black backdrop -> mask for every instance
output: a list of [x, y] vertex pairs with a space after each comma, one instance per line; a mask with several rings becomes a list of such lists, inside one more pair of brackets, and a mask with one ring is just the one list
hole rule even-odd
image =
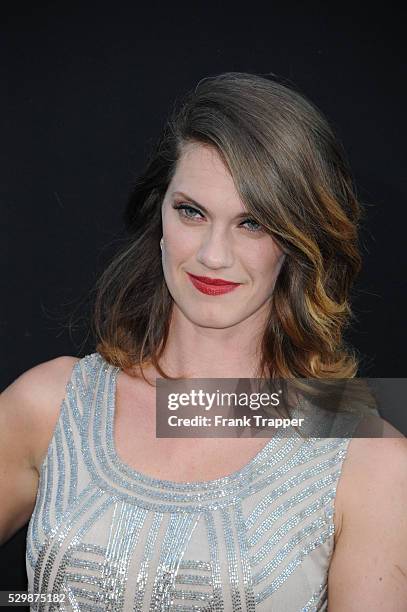
[[[406, 377], [406, 311], [406, 181], [404, 172], [406, 132], [405, 37], [402, 29], [405, 18], [387, 2], [384, 13], [370, 3], [368, 11], [335, 3], [268, 3], [268, 9], [254, 4], [179, 4], [149, 1], [146, 5], [115, 3], [104, 9], [99, 3], [35, 3], [29, 12], [16, 3], [12, 9], [1, 8], [2, 84], [6, 86], [6, 96], [1, 96], [1, 284], [2, 288], [0, 322], [1, 354], [1, 390], [26, 369], [59, 355], [83, 355], [95, 349], [86, 327], [90, 288], [122, 236], [122, 216], [131, 175], [142, 168], [147, 150], [156, 138], [174, 98], [206, 76], [232, 70], [262, 73], [272, 72], [292, 81], [325, 112], [348, 153], [360, 199], [367, 204], [368, 218], [362, 236], [364, 268], [355, 287], [354, 308], [357, 320], [347, 337], [364, 355], [359, 375], [375, 377]], [[0, 589], [26, 589], [24, 557], [26, 527], [0, 550]], [[392, 414], [392, 422], [397, 426], [400, 413]], [[69, 332], [68, 317], [74, 311], [73, 324]]]

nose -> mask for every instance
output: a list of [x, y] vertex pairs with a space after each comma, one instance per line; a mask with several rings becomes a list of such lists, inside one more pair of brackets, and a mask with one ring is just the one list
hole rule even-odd
[[233, 246], [226, 233], [219, 230], [220, 231], [211, 231], [202, 236], [202, 240], [197, 253], [197, 260], [203, 265], [209, 268], [215, 269], [222, 268], [227, 268], [232, 266], [234, 261], [233, 252]]

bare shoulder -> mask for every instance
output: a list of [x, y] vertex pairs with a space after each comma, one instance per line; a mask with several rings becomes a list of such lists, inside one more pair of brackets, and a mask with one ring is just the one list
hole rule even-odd
[[354, 438], [350, 440], [337, 488], [335, 503], [335, 543], [341, 532], [344, 515], [350, 512], [352, 502], [356, 502], [366, 486], [371, 492], [373, 487], [388, 486], [390, 476], [389, 468], [392, 472], [392, 476], [396, 481], [399, 476], [401, 480], [407, 468], [407, 438], [398, 430], [382, 418], [382, 438]]
[[45, 457], [60, 410], [65, 391], [66, 384], [77, 359], [70, 357], [59, 357], [31, 368], [22, 374], [0, 394], [0, 546], [29, 520], [34, 508], [38, 487], [40, 466]]
[[407, 478], [407, 438], [402, 436], [398, 437], [368, 438], [355, 438], [350, 441], [346, 458], [343, 465], [341, 478], [338, 487], [338, 493], [344, 494], [341, 498], [341, 503], [344, 514], [354, 498], [360, 498], [362, 489], [366, 494], [372, 495], [374, 490], [378, 493], [380, 488], [388, 488]]
[[65, 394], [66, 387], [78, 358], [70, 356], [61, 356], [39, 364], [31, 368], [23, 373], [0, 394], [0, 418], [7, 421], [10, 430], [15, 431], [16, 440], [20, 446], [22, 438], [27, 440], [27, 462], [38, 471], [45, 455], [60, 412], [60, 408]]
[[334, 611], [343, 609], [352, 610], [362, 609], [377, 610], [401, 610], [407, 600], [407, 515], [405, 509], [407, 505], [407, 439], [388, 423], [385, 428], [389, 437], [377, 438], [354, 438], [349, 443], [347, 455], [344, 461], [337, 491], [336, 508], [337, 517], [334, 549], [329, 572], [329, 609]]

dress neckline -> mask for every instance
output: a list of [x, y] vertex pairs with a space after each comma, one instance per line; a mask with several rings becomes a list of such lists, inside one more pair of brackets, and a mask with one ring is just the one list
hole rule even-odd
[[296, 441], [282, 438], [277, 435], [271, 439], [242, 467], [225, 476], [210, 480], [181, 482], [153, 477], [134, 468], [122, 461], [117, 452], [114, 437], [114, 420], [117, 397], [117, 378], [121, 369], [108, 363], [99, 353], [95, 353], [96, 360], [99, 365], [96, 369], [95, 387], [95, 405], [94, 420], [89, 416], [88, 436], [94, 439], [90, 446], [94, 452], [87, 452], [88, 457], [94, 464], [93, 473], [104, 486], [130, 498], [142, 498], [146, 501], [155, 501], [180, 503], [185, 510], [185, 504], [207, 503], [232, 500], [272, 463], [278, 460], [277, 448], [282, 444], [291, 446]]

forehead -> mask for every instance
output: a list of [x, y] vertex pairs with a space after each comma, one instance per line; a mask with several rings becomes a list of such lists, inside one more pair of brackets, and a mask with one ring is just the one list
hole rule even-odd
[[197, 199], [201, 198], [202, 203], [212, 198], [233, 201], [237, 206], [242, 205], [239, 195], [235, 187], [231, 174], [216, 149], [208, 145], [204, 145], [199, 143], [189, 143], [184, 146], [183, 151], [177, 163], [176, 171], [170, 184], [170, 191], [181, 191], [185, 192], [193, 198]]

